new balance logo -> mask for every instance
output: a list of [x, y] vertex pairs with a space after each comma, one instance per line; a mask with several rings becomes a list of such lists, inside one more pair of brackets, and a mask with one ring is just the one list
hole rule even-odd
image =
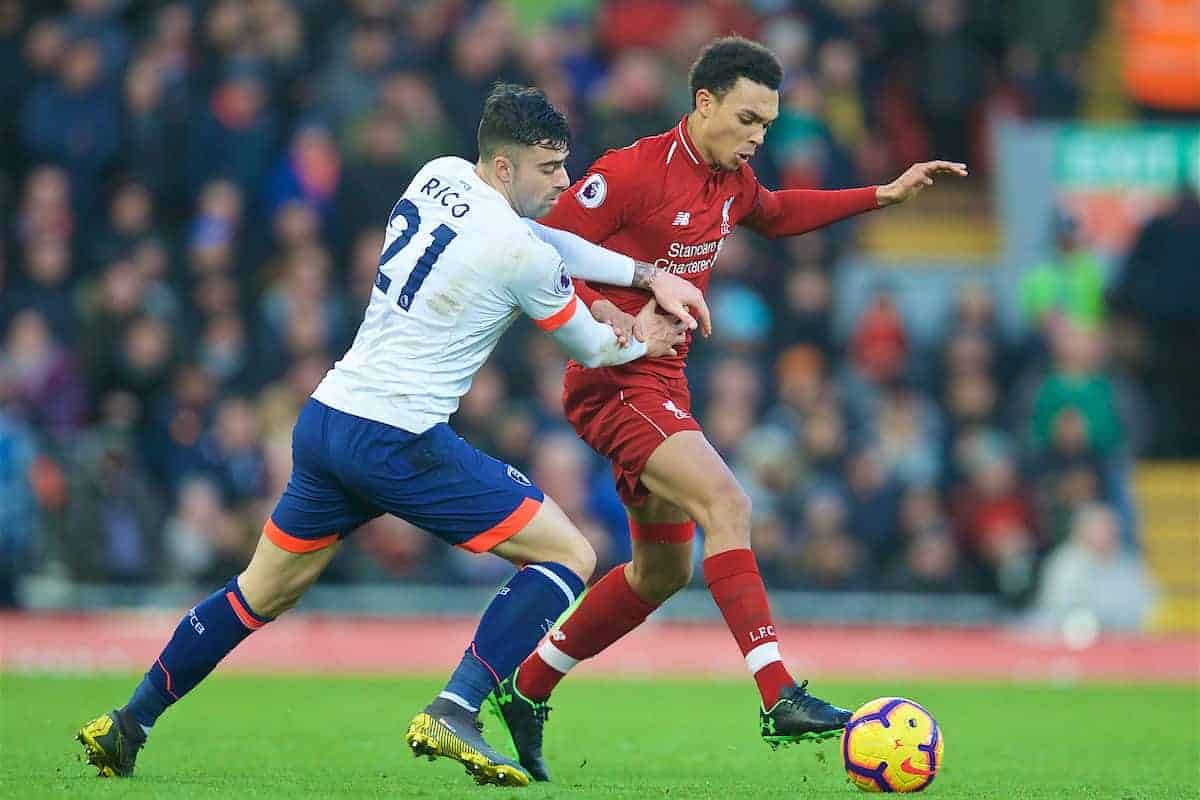
[[672, 400], [668, 400], [662, 403], [664, 409], [674, 414], [677, 419], [684, 419], [689, 418], [690, 414], [677, 407]]
[[562, 641], [566, 639], [566, 634], [559, 630], [555, 630], [550, 634], [550, 638], [554, 641]]
[[690, 212], [686, 211], [681, 211], [676, 213], [672, 225], [682, 227], [690, 224]]

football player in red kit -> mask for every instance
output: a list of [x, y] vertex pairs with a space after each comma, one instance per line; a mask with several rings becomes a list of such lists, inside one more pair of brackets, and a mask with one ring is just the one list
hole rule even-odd
[[[694, 524], [704, 528], [704, 579], [754, 677], [761, 696], [761, 734], [771, 745], [838, 735], [851, 714], [809, 694], [785, 669], [763, 582], [750, 546], [750, 500], [691, 414], [690, 393], [684, 370], [689, 338], [674, 358], [644, 359], [618, 367], [588, 370], [570, 362], [565, 376], [564, 411], [580, 437], [611, 461], [617, 488], [630, 518], [632, 561], [616, 567], [590, 588], [577, 608], [497, 690], [492, 696], [511, 734], [522, 763], [536, 779], [549, 780], [540, 747], [550, 693], [562, 677], [581, 660], [592, 657], [644, 621], [651, 612], [691, 580]], [[702, 53], [689, 74], [694, 107], [673, 129], [603, 155], [540, 221], [683, 277], [704, 291], [725, 237], [739, 224], [771, 238], [798, 235], [860, 213], [907, 200], [942, 174], [966, 175], [966, 165], [940, 161], [916, 164], [890, 184], [834, 191], [806, 190], [770, 191], [759, 184], [749, 164], [778, 114], [782, 69], [771, 51], [749, 40], [734, 37], [715, 40]], [[607, 287], [598, 290], [577, 280], [577, 292], [597, 318], [624, 332], [632, 331], [632, 315], [648, 301], [645, 290]]]

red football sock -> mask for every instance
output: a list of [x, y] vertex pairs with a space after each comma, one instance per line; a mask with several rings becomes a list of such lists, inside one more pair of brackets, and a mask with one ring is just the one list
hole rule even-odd
[[538, 648], [520, 665], [516, 688], [526, 697], [539, 700], [548, 698], [558, 683], [578, 662], [597, 654], [642, 623], [657, 606], [648, 602], [635, 593], [625, 577], [625, 564], [615, 567], [588, 590], [580, 603], [559, 628], [554, 629]]
[[735, 639], [758, 686], [764, 707], [770, 709], [779, 699], [781, 691], [795, 682], [783, 664], [764, 586], [752, 551], [748, 549], [737, 549], [716, 554], [705, 559], [703, 567], [706, 583], [729, 628]]

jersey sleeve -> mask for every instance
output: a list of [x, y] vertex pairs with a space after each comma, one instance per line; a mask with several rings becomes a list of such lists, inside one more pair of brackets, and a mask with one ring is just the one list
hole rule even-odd
[[596, 161], [584, 176], [560, 196], [547, 214], [538, 221], [545, 225], [573, 233], [593, 243], [600, 244], [619, 229], [636, 211], [638, 197], [635, 163], [636, 152], [632, 147], [608, 152]]
[[769, 238], [802, 234], [878, 207], [875, 186], [838, 190], [820, 190], [798, 189], [771, 191], [755, 181], [756, 193], [750, 213], [740, 223]]
[[554, 248], [536, 239], [533, 234], [527, 232], [527, 239], [524, 243], [525, 254], [516, 275], [509, 285], [518, 306], [543, 331], [552, 332], [563, 325], [574, 315], [577, 305], [574, 284], [563, 260]]

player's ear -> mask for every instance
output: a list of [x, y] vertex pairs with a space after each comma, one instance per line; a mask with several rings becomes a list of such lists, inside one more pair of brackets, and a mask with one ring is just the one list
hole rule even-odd
[[492, 161], [494, 174], [503, 182], [508, 183], [513, 180], [514, 165], [508, 155], [502, 152], [498, 152], [493, 157]]
[[699, 111], [703, 117], [707, 117], [711, 114], [716, 101], [715, 97], [708, 89], [702, 88], [697, 90], [695, 97], [695, 104], [697, 111]]

